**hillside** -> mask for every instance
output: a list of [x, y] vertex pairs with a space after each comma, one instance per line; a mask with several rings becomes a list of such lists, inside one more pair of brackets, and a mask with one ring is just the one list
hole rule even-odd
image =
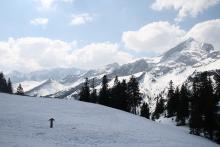
[[[10, 147], [14, 146], [19, 147], [74, 147], [127, 147], [173, 147], [217, 147], [220, 146], [202, 137], [191, 135], [188, 133], [188, 129], [180, 128], [159, 124], [141, 117], [137, 116], [121, 111], [99, 105], [86, 103], [78, 101], [70, 100], [50, 99], [44, 98], [24, 97], [4, 94], [0, 93], [0, 143], [2, 147]], [[48, 119], [52, 117], [55, 118], [55, 127], [50, 130]]]

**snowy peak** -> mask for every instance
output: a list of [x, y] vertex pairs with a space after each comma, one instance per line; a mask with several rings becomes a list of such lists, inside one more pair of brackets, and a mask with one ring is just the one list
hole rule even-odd
[[115, 69], [120, 67], [121, 66], [117, 63], [114, 63], [106, 65], [106, 69]]
[[144, 59], [139, 59], [141, 60], [138, 60], [132, 63], [125, 64], [121, 66], [113, 71], [113, 75], [124, 76], [131, 75], [139, 72], [146, 71], [149, 69], [149, 65], [148, 64]]
[[[161, 58], [160, 63], [165, 62], [169, 62], [173, 61], [177, 63], [182, 63], [186, 65], [191, 65], [191, 66], [206, 58], [210, 57], [210, 54], [214, 51], [214, 47], [211, 44], [199, 42], [193, 39], [194, 38], [190, 38], [185, 41], [181, 43], [175, 47], [164, 53]], [[218, 54], [220, 54], [219, 52]], [[213, 55], [212, 57], [214, 57]]]
[[26, 94], [32, 96], [44, 96], [48, 95], [52, 93], [55, 93], [64, 89], [65, 87], [65, 86], [58, 82], [54, 80], [52, 80], [51, 78], [49, 79], [43, 83], [30, 90], [25, 93]]
[[25, 81], [41, 81], [45, 80], [49, 78], [51, 78], [58, 81], [69, 75], [79, 75], [87, 71], [81, 69], [75, 68], [52, 68], [54, 69], [41, 70], [28, 73], [24, 73], [16, 71], [14, 71], [10, 73], [7, 75], [6, 76], [11, 78], [12, 82], [16, 82], [14, 83]]

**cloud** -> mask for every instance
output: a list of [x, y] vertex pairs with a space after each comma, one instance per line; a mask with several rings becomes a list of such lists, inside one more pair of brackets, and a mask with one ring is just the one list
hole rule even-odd
[[72, 18], [69, 24], [75, 26], [77, 26], [85, 24], [92, 21], [93, 19], [93, 15], [88, 13], [83, 13], [79, 14], [74, 14], [73, 13]]
[[72, 3], [76, 0], [62, 0], [63, 2], [68, 3]]
[[166, 51], [171, 48], [190, 37], [191, 37], [201, 42], [210, 43], [216, 48], [214, 49], [220, 50], [220, 44], [219, 40], [220, 36], [220, 19], [216, 19], [214, 20], [210, 20], [202, 22], [199, 23], [195, 25], [188, 31], [181, 29], [178, 25], [174, 25], [167, 22], [153, 22], [146, 25], [142, 27], [136, 31], [128, 31], [123, 33], [122, 37], [122, 41], [127, 48], [138, 52], [142, 52], [151, 51], [159, 53]]
[[60, 2], [68, 3], [72, 3], [76, 0], [35, 0], [39, 5], [38, 9], [41, 10], [49, 10], [53, 8], [56, 8], [56, 4]]
[[220, 34], [220, 19], [214, 19], [216, 20], [211, 20], [203, 22], [197, 24], [189, 30], [185, 37], [185, 38], [192, 37], [199, 41], [204, 42], [210, 43], [218, 50], [220, 50], [220, 40], [219, 42]]
[[152, 9], [160, 11], [164, 9], [173, 9], [178, 11], [178, 14], [175, 20], [178, 21], [182, 21], [185, 17], [190, 16], [195, 17], [199, 14], [206, 10], [210, 7], [216, 5], [220, 3], [220, 0], [185, 0], [155, 0], [151, 7]]
[[56, 0], [36, 0], [39, 4], [40, 5], [39, 9], [47, 9], [45, 10], [50, 9], [53, 7]]
[[42, 69], [48, 67], [46, 68], [51, 68], [59, 66], [64, 66], [68, 63], [68, 59], [64, 58], [69, 55], [67, 54], [70, 52], [71, 46], [67, 43], [62, 41], [56, 40], [52, 40], [45, 38], [38, 38], [29, 37], [25, 38], [21, 38], [15, 39], [11, 38], [6, 42], [0, 42], [0, 51], [6, 53], [0, 55], [1, 60], [0, 63], [0, 69], [9, 70], [17, 70], [28, 71]]
[[47, 25], [48, 23], [48, 19], [46, 18], [36, 18], [30, 21], [30, 23], [34, 25]]
[[159, 21], [161, 22], [153, 22], [146, 25], [140, 28], [139, 30], [135, 31], [128, 31], [123, 33], [122, 37], [122, 41], [125, 45], [128, 48], [139, 52], [142, 51], [148, 51], [161, 52], [165, 50], [169, 49], [175, 45], [183, 39], [181, 38], [185, 35], [185, 31], [179, 28], [179, 26], [173, 25], [169, 23], [164, 21]]
[[132, 56], [120, 50], [118, 45], [106, 42], [102, 43], [95, 43], [89, 44], [81, 48], [76, 48], [77, 46], [75, 41], [71, 42], [67, 42], [59, 40], [52, 40], [47, 38], [33, 37], [27, 37], [25, 38], [16, 38], [18, 39], [11, 38], [7, 40], [9, 41], [4, 41], [0, 42], [0, 52], [5, 54], [0, 54], [0, 70], [6, 71], [17, 70], [27, 72], [43, 69], [47, 69], [57, 67], [76, 67], [88, 69], [95, 68], [114, 62], [125, 63], [132, 59]]
[[[25, 72], [43, 69], [47, 69], [57, 67], [77, 67], [86, 69], [97, 68], [107, 64], [115, 62], [121, 63], [126, 63], [136, 58], [129, 53], [121, 50], [119, 44], [115, 43], [106, 42], [98, 43], [94, 43], [88, 44], [82, 47], [78, 47], [77, 41], [67, 42], [59, 40], [53, 40], [48, 38], [38, 37], [26, 37], [24, 38], [9, 38], [8, 41], [0, 41], [0, 71], [9, 71], [14, 70], [25, 71]], [[163, 52], [173, 47], [179, 43], [187, 38], [192, 37], [199, 41], [205, 42], [213, 44], [216, 49], [220, 50], [220, 43], [218, 39], [220, 38], [220, 19], [216, 19], [198, 23], [194, 26], [188, 31], [181, 29], [178, 25], [174, 25], [167, 22], [154, 22], [147, 24], [139, 29], [135, 31], [128, 31], [123, 33], [122, 37], [122, 41], [127, 48], [134, 50], [141, 53], [150, 51], [159, 52]]]
[[72, 56], [72, 63], [74, 63], [80, 67], [87, 68], [95, 68], [100, 67], [107, 64], [115, 62], [120, 63], [126, 63], [134, 58], [133, 57], [133, 56], [128, 53], [124, 52], [120, 50], [118, 44], [114, 44], [107, 42], [103, 42], [105, 43], [94, 43], [87, 45], [81, 49], [75, 50], [71, 56]]

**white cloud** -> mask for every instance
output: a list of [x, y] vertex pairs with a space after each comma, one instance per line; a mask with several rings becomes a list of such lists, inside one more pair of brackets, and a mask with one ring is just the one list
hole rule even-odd
[[220, 44], [219, 40], [220, 36], [220, 19], [215, 19], [217, 20], [210, 20], [203, 22], [199, 23], [192, 27], [189, 31], [183, 30], [178, 26], [177, 25], [173, 25], [167, 22], [156, 22], [150, 23], [140, 28], [139, 30], [135, 31], [128, 31], [123, 33], [122, 37], [122, 41], [126, 47], [132, 50], [139, 52], [150, 51], [159, 52], [163, 52], [173, 47], [182, 41], [190, 37], [191, 37], [201, 42], [210, 43], [216, 48], [214, 49], [220, 50]]
[[87, 45], [82, 48], [76, 48], [76, 41], [70, 42], [66, 42], [58, 40], [53, 40], [46, 38], [26, 37], [28, 38], [21, 38], [15, 39], [11, 38], [7, 41], [0, 42], [0, 52], [5, 54], [0, 54], [0, 70], [6, 71], [17, 70], [27, 72], [35, 70], [52, 68], [57, 67], [75, 67], [91, 69], [91, 68], [95, 68], [114, 62], [125, 63], [132, 59], [132, 56], [120, 50], [118, 44], [112, 44], [107, 42], [101, 43], [95, 43]]
[[173, 9], [178, 11], [178, 15], [176, 19], [176, 21], [182, 21], [182, 19], [188, 16], [196, 17], [199, 14], [208, 9], [208, 8], [217, 4], [220, 3], [220, 0], [155, 0], [155, 2], [151, 5], [152, 9], [160, 11], [160, 10], [167, 9]]
[[119, 48], [118, 44], [113, 44], [106, 42], [102, 43], [94, 43], [87, 45], [84, 47], [80, 49], [74, 51], [71, 56], [72, 56], [72, 63], [74, 63], [80, 67], [87, 68], [95, 68], [100, 67], [107, 64], [115, 62], [120, 63], [126, 63], [134, 58], [130, 55], [131, 54], [119, 50]]
[[70, 25], [76, 26], [80, 25], [85, 24], [92, 21], [93, 19], [93, 15], [88, 13], [82, 13], [80, 14], [73, 14], [70, 22]]
[[70, 3], [72, 3], [76, 0], [34, 0], [39, 4], [39, 8], [38, 6], [39, 10], [48, 10], [54, 8], [56, 8], [56, 4], [59, 2]]
[[28, 37], [26, 38], [21, 38], [15, 39], [11, 38], [6, 42], [0, 42], [0, 51], [6, 53], [5, 55], [1, 54], [0, 57], [2, 59], [4, 59], [0, 61], [0, 68], [7, 70], [20, 70], [27, 71], [36, 70], [44, 68], [49, 68], [63, 66], [68, 65], [68, 59], [64, 58], [69, 55], [67, 54], [70, 52], [71, 46], [67, 43], [62, 41], [56, 40], [52, 40], [45, 38], [36, 38]]
[[137, 51], [147, 51], [162, 52], [168, 49], [169, 49], [181, 41], [183, 36], [185, 35], [185, 31], [179, 28], [179, 26], [173, 25], [167, 22], [161, 21], [159, 22], [154, 22], [146, 25], [140, 28], [139, 30], [135, 31], [130, 31], [124, 32], [122, 36], [122, 40], [127, 48]]
[[47, 9], [45, 10], [50, 9], [53, 7], [56, 0], [36, 0], [39, 4], [40, 5], [39, 9]]
[[63, 2], [68, 3], [72, 3], [76, 0], [62, 0]]
[[[126, 63], [135, 58], [130, 54], [121, 50], [119, 45], [115, 43], [104, 42], [102, 43], [92, 43], [80, 48], [76, 46], [78, 46], [76, 41], [71, 42], [67, 42], [59, 40], [52, 40], [47, 38], [33, 37], [28, 37], [24, 38], [16, 38], [18, 39], [11, 38], [7, 41], [0, 41], [0, 62], [0, 70], [7, 71], [14, 70], [31, 71], [35, 70], [52, 68], [57, 67], [76, 67], [89, 69], [98, 67], [114, 62], [122, 63]], [[167, 22], [154, 22], [146, 25], [142, 27], [136, 31], [130, 31], [123, 33], [122, 40], [126, 47], [133, 50], [141, 52], [149, 51], [162, 52], [173, 47], [188, 37], [192, 37], [199, 41], [205, 42], [213, 44], [216, 49], [220, 50], [220, 44], [219, 40], [220, 36], [220, 18], [215, 20], [211, 20], [199, 23], [192, 27], [189, 31], [183, 30], [176, 25], [173, 25]]]
[[34, 25], [47, 25], [48, 23], [48, 19], [46, 18], [36, 18], [30, 21], [30, 23]]
[[218, 50], [220, 50], [220, 40], [219, 42], [220, 34], [220, 19], [215, 19], [217, 20], [211, 20], [203, 22], [197, 24], [189, 30], [185, 37], [185, 38], [192, 37], [196, 39], [197, 40], [204, 42], [210, 43]]

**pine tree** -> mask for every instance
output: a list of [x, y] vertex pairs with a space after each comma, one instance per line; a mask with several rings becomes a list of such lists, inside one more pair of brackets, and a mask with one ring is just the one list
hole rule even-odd
[[125, 79], [123, 79], [120, 85], [120, 98], [121, 96], [120, 101], [120, 109], [125, 111], [129, 112], [130, 108], [129, 110], [129, 102], [128, 98], [129, 100], [128, 90], [127, 92], [128, 86]]
[[4, 92], [4, 84], [3, 86], [4, 77], [3, 73], [0, 73], [0, 92]]
[[220, 143], [220, 114], [218, 114], [216, 120], [217, 124], [216, 122], [216, 128], [217, 126], [215, 134], [216, 141], [219, 145]]
[[110, 100], [109, 102], [111, 107], [118, 109], [120, 109], [120, 89], [121, 87], [119, 79], [118, 81], [118, 76], [115, 77], [115, 78], [113, 87], [110, 89], [110, 97], [109, 101]]
[[178, 121], [177, 125], [185, 125], [186, 118], [190, 117], [189, 116], [189, 94], [190, 96], [188, 89], [187, 90], [187, 85], [183, 84], [180, 91], [179, 101], [177, 111], [177, 123]]
[[7, 84], [7, 93], [12, 94], [13, 92], [12, 84], [10, 79], [9, 77]]
[[128, 83], [128, 87], [129, 103], [130, 112], [134, 114], [138, 113], [137, 112], [136, 109], [140, 104], [142, 99], [141, 94], [139, 88], [138, 82], [134, 76], [132, 75]]
[[173, 101], [173, 107], [174, 115], [176, 116], [178, 110], [178, 106], [180, 98], [180, 92], [179, 87], [176, 87], [174, 94]]
[[[216, 72], [215, 78], [214, 76], [216, 82], [215, 95], [218, 105], [220, 102], [220, 74]], [[217, 110], [218, 114], [216, 116], [216, 120], [215, 118], [216, 122], [216, 133], [215, 131], [216, 142], [220, 144], [220, 110]]]
[[118, 76], [116, 76], [114, 82], [114, 84], [110, 91], [110, 101], [111, 107], [122, 110], [127, 111], [128, 111], [128, 100], [127, 85], [126, 81], [123, 79], [121, 83], [118, 79]]
[[160, 95], [156, 97], [157, 100], [155, 110], [152, 116], [152, 120], [159, 119], [160, 115], [164, 112], [165, 109], [164, 100], [161, 95]]
[[108, 80], [106, 75], [104, 75], [102, 81], [102, 86], [99, 93], [99, 103], [103, 105], [109, 106], [109, 93], [108, 84]]
[[17, 86], [17, 90], [16, 94], [19, 95], [24, 95], [24, 91], [20, 83], [18, 87]]
[[3, 73], [0, 73], [0, 92], [2, 92], [7, 93], [8, 89], [7, 90], [8, 86], [7, 88], [7, 82], [5, 78]]
[[200, 135], [202, 128], [202, 114], [200, 110], [200, 106], [199, 102], [200, 104], [199, 91], [199, 82], [198, 77], [195, 77], [193, 81], [192, 95], [190, 99], [191, 99], [191, 103], [190, 118], [189, 120], [190, 132], [192, 134]]
[[172, 79], [169, 84], [169, 87], [167, 97], [168, 97], [167, 108], [168, 117], [171, 117], [175, 115], [176, 109], [176, 105], [175, 107], [176, 103], [174, 89]]
[[91, 84], [92, 90], [90, 97], [92, 98], [90, 98], [90, 102], [95, 103], [97, 103], [97, 96], [98, 98], [97, 94], [97, 90], [95, 88], [95, 80], [93, 77], [92, 82], [92, 86]]
[[81, 88], [80, 95], [79, 93], [80, 97], [79, 100], [81, 101], [90, 102], [90, 91], [88, 78], [86, 78], [84, 84]]
[[204, 123], [203, 125], [204, 129], [204, 133], [207, 137], [208, 135], [210, 139], [213, 139], [213, 134], [216, 127], [216, 124], [215, 119], [217, 115], [217, 101], [215, 95], [214, 97], [214, 92], [211, 79], [209, 78], [208, 77], [207, 72], [203, 72], [205, 73], [202, 73], [200, 78], [201, 82], [200, 89], [200, 96], [202, 101], [201, 105], [202, 115], [204, 119], [203, 121]]
[[147, 103], [143, 103], [142, 107], [141, 108], [141, 115], [140, 113], [141, 116], [147, 118], [148, 120], [150, 116], [149, 107]]
[[216, 73], [216, 75], [214, 76], [216, 83], [215, 94], [217, 98], [218, 101], [220, 101], [220, 74]]

